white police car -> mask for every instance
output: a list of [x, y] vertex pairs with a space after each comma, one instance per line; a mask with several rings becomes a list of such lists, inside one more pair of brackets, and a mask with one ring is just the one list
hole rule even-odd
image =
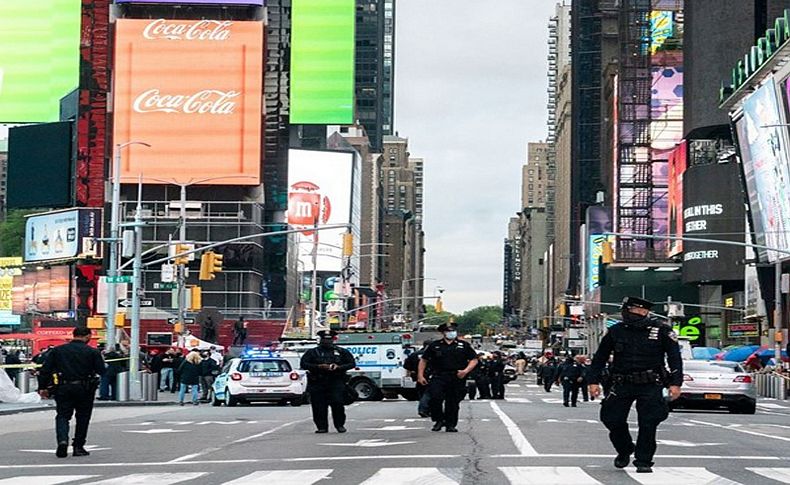
[[283, 404], [289, 403], [293, 406], [298, 406], [306, 402], [306, 375], [304, 371], [294, 369], [288, 358], [275, 352], [267, 351], [249, 351], [238, 358], [234, 358], [227, 362], [215, 380], [211, 392], [211, 401], [213, 406], [220, 406], [223, 402], [228, 406], [234, 406], [239, 403], [262, 402], [277, 402]]

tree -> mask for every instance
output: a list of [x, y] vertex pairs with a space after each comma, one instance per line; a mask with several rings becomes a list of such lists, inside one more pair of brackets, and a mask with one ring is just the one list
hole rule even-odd
[[474, 308], [467, 311], [457, 318], [456, 322], [460, 333], [482, 333], [483, 329], [488, 325], [497, 325], [501, 320], [502, 310], [501, 306], [491, 305], [493, 306], [483, 306]]
[[431, 305], [426, 305], [425, 307], [426, 309], [424, 318], [422, 319], [422, 323], [429, 325], [439, 325], [443, 323], [447, 323], [450, 319], [456, 317], [452, 313], [444, 311], [440, 313], [436, 312], [435, 306]]
[[25, 234], [25, 215], [32, 213], [32, 211], [20, 210], [8, 211], [6, 220], [0, 223], [0, 257], [19, 256], [23, 255], [23, 249]]

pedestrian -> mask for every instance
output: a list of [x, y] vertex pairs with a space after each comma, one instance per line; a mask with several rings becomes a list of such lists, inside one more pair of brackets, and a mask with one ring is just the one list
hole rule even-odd
[[85, 327], [76, 327], [72, 332], [72, 342], [54, 348], [49, 353], [39, 373], [38, 384], [38, 391], [42, 398], [54, 397], [56, 404], [56, 439], [57, 443], [56, 456], [60, 458], [66, 457], [68, 453], [69, 425], [72, 415], [76, 415], [76, 424], [73, 445], [73, 456], [86, 456], [90, 453], [84, 448], [93, 407], [95, 394], [100, 381], [98, 377], [106, 373], [105, 365], [100, 352], [87, 344], [91, 338], [91, 330]]
[[198, 396], [201, 372], [201, 355], [197, 349], [192, 349], [178, 367], [179, 383], [179, 404], [183, 407], [187, 388], [191, 386], [192, 405], [199, 405]]
[[234, 324], [233, 331], [234, 335], [232, 345], [236, 345], [243, 346], [245, 341], [247, 337], [247, 322], [245, 322], [244, 317], [240, 316]]
[[220, 368], [215, 359], [211, 357], [210, 352], [205, 351], [201, 354], [200, 371], [200, 381], [201, 395], [200, 400], [207, 403], [209, 399], [209, 391], [212, 387], [215, 379], [220, 372]]
[[559, 368], [557, 382], [562, 384], [563, 390], [563, 405], [569, 408], [569, 401], [572, 407], [577, 407], [578, 394], [580, 385], [583, 380], [583, 370], [581, 365], [572, 357], [568, 356], [563, 364]]
[[[683, 378], [682, 358], [676, 335], [669, 326], [649, 316], [652, 302], [636, 297], [629, 297], [624, 300], [621, 309], [623, 321], [609, 328], [593, 358], [589, 377], [591, 397], [597, 397], [600, 393], [600, 375], [612, 354], [611, 374], [612, 386], [608, 397], [603, 400], [600, 413], [601, 421], [609, 431], [609, 437], [617, 453], [614, 463], [615, 468], [623, 468], [627, 466], [633, 453], [637, 473], [652, 473], [653, 458], [656, 450], [656, 433], [658, 425], [668, 417], [668, 404], [663, 395], [664, 386], [668, 387], [670, 400], [677, 399], [680, 395]], [[639, 431], [635, 446], [629, 431], [627, 418], [634, 400], [636, 402]], [[670, 371], [665, 367], [665, 357]]]
[[210, 346], [209, 351], [209, 355], [216, 363], [219, 367], [222, 367], [224, 359], [221, 353], [217, 350], [215, 346]]
[[470, 373], [467, 380], [466, 385], [467, 394], [470, 401], [474, 400], [477, 394], [478, 388], [478, 381], [482, 378], [482, 374], [485, 370], [482, 364], [482, 360], [485, 354], [481, 352], [477, 352], [478, 359], [478, 363], [475, 367]]
[[345, 389], [347, 378], [347, 371], [354, 368], [356, 364], [353, 355], [347, 350], [334, 344], [334, 339], [337, 334], [335, 330], [322, 330], [318, 332], [319, 342], [318, 346], [307, 351], [302, 357], [300, 363], [301, 369], [308, 371], [308, 390], [311, 402], [313, 420], [316, 426], [316, 433], [328, 433], [328, 409], [331, 408], [333, 424], [338, 433], [343, 433], [347, 431], [345, 427], [346, 417], [344, 399]]
[[205, 341], [205, 342], [214, 343], [216, 342], [217, 330], [216, 324], [211, 316], [207, 316], [203, 321], [201, 325], [201, 339]]
[[505, 389], [505, 377], [504, 372], [505, 368], [505, 364], [502, 353], [499, 351], [495, 351], [488, 367], [488, 374], [491, 384], [491, 390], [492, 398], [496, 400], [500, 399], [504, 399]]
[[150, 352], [149, 365], [149, 369], [150, 373], [156, 375], [156, 384], [158, 390], [160, 387], [161, 381], [163, 353], [162, 353], [157, 349], [151, 349]]
[[[19, 356], [20, 351], [14, 350], [7, 354], [5, 361], [5, 365], [12, 366], [17, 366], [23, 364]], [[6, 367], [5, 371], [12, 382], [16, 383], [16, 380], [20, 371], [20, 367]]]
[[475, 367], [478, 371], [475, 379], [479, 396], [478, 400], [491, 399], [492, 397], [489, 373], [490, 359], [484, 353], [480, 353], [478, 357], [478, 365]]
[[171, 393], [175, 393], [180, 387], [180, 371], [181, 365], [184, 361], [184, 357], [182, 352], [180, 349], [176, 349], [173, 355], [173, 360], [172, 364], [173, 368], [173, 384], [171, 388]]
[[117, 377], [124, 369], [124, 355], [119, 344], [115, 344], [114, 348], [104, 353], [104, 358], [106, 363], [107, 371], [101, 377], [98, 400], [117, 400]]
[[174, 379], [174, 363], [175, 351], [173, 348], [169, 348], [162, 357], [161, 362], [161, 373], [159, 386], [159, 390], [162, 392], [173, 389], [176, 387]]
[[527, 360], [526, 356], [523, 352], [519, 352], [515, 361], [516, 372], [518, 376], [524, 375], [526, 370], [527, 364]]
[[478, 363], [477, 354], [469, 342], [457, 339], [457, 329], [454, 323], [445, 323], [438, 326], [438, 331], [443, 334], [443, 338], [430, 344], [421, 358], [418, 373], [418, 381], [424, 385], [429, 384], [424, 370], [430, 364], [433, 374], [430, 381], [429, 392], [431, 396], [431, 417], [436, 421], [431, 431], [440, 431], [444, 427], [447, 432], [457, 432], [459, 405], [465, 391], [465, 379]]
[[585, 355], [578, 355], [576, 359], [582, 369], [582, 380], [579, 387], [582, 394], [583, 400], [585, 402], [589, 402], [588, 383], [589, 385], [588, 378], [589, 370], [591, 362], [589, 358]]
[[[417, 383], [416, 388], [418, 399], [418, 416], [425, 418], [430, 416], [430, 395], [427, 391], [427, 387], [418, 382], [418, 373], [419, 363], [422, 355], [430, 343], [430, 340], [425, 340], [421, 348], [411, 353], [404, 362], [403, 367], [409, 373], [411, 378]], [[430, 373], [430, 369], [426, 369], [426, 375]]]
[[552, 385], [553, 385], [557, 377], [557, 368], [556, 361], [553, 357], [553, 354], [549, 354], [552, 356], [539, 368], [539, 374], [543, 384], [545, 392], [551, 392]]

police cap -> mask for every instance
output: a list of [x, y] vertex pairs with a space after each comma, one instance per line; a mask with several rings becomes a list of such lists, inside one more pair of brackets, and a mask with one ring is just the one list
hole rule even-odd
[[438, 326], [438, 331], [440, 332], [444, 332], [457, 329], [456, 325], [453, 323], [443, 323]]
[[623, 309], [630, 307], [635, 307], [642, 308], [647, 310], [651, 310], [653, 306], [653, 303], [647, 300], [637, 297], [627, 297], [623, 299], [622, 306]]
[[317, 332], [317, 336], [321, 338], [332, 338], [336, 336], [337, 332], [334, 330], [322, 330]]

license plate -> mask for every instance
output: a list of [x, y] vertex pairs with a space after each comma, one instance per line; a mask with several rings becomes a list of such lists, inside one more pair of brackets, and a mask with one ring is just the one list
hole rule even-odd
[[722, 395], [720, 394], [704, 394], [704, 399], [709, 400], [720, 400], [722, 399]]
[[281, 377], [283, 373], [279, 372], [252, 372], [254, 373], [250, 373], [251, 377]]

